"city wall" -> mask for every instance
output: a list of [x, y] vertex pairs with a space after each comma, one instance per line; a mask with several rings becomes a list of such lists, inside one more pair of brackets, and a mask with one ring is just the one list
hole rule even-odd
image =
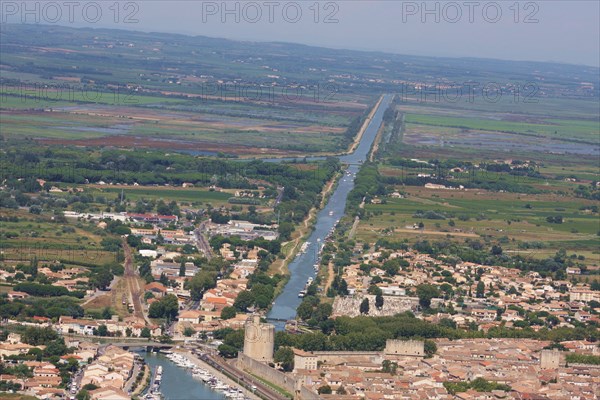
[[299, 385], [293, 377], [268, 366], [268, 365], [255, 360], [239, 352], [237, 362], [237, 367], [250, 372], [278, 386], [283, 388], [290, 393], [294, 394]]

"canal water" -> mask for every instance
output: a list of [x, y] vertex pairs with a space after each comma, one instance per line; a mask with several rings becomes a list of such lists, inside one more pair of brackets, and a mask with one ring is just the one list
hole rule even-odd
[[325, 238], [344, 214], [348, 193], [354, 188], [354, 176], [358, 171], [361, 163], [365, 161], [382, 122], [384, 112], [388, 108], [392, 96], [386, 95], [380, 105], [363, 135], [359, 144], [353, 153], [340, 157], [341, 161], [349, 165], [347, 172], [340, 180], [337, 187], [324, 208], [318, 213], [316, 222], [313, 231], [307, 240], [309, 244], [305, 252], [301, 253], [289, 264], [290, 278], [281, 294], [277, 297], [267, 317], [275, 326], [277, 330], [283, 330], [286, 320], [293, 319], [296, 315], [296, 310], [302, 300], [298, 295], [305, 286], [309, 277], [315, 278], [316, 273], [313, 266], [317, 261], [319, 248], [323, 245]]
[[146, 353], [140, 353], [145, 359], [147, 364], [151, 367], [153, 372], [158, 365], [163, 366], [163, 372], [160, 390], [163, 395], [165, 400], [221, 400], [226, 398], [223, 394], [213, 391], [201, 381], [193, 378], [192, 374], [187, 370], [176, 365], [163, 355], [159, 353], [144, 352]]

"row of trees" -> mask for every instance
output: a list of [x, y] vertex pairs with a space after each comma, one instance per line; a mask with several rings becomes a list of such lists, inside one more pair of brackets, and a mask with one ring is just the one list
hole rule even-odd
[[41, 284], [30, 282], [20, 282], [12, 288], [16, 291], [24, 292], [32, 296], [41, 297], [47, 297], [70, 296], [79, 298], [83, 298], [86, 292], [78, 291], [74, 292], [70, 292], [67, 288], [59, 286], [54, 286], [50, 284]]
[[[276, 347], [284, 346], [293, 347], [309, 351], [337, 350], [344, 351], [378, 351], [384, 348], [387, 339], [406, 338], [420, 338], [424, 339], [443, 338], [455, 339], [466, 338], [529, 338], [559, 342], [567, 340], [585, 340], [596, 341], [600, 339], [600, 335], [596, 327], [556, 328], [552, 329], [542, 328], [537, 330], [530, 328], [518, 329], [502, 327], [491, 328], [488, 332], [479, 331], [476, 326], [473, 330], [461, 329], [449, 324], [435, 324], [416, 318], [410, 311], [388, 317], [371, 317], [365, 316], [353, 317], [338, 317], [334, 319], [328, 319], [321, 327], [325, 328], [317, 332], [295, 335], [280, 331], [276, 335]], [[426, 343], [426, 347], [432, 348]]]

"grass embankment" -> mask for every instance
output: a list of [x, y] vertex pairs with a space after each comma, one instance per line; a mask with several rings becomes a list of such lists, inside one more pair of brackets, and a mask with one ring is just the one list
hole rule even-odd
[[264, 384], [268, 386], [276, 391], [281, 394], [287, 397], [287, 398], [294, 399], [293, 395], [284, 389], [262, 378], [257, 375], [250, 373], [250, 375], [251, 375]]

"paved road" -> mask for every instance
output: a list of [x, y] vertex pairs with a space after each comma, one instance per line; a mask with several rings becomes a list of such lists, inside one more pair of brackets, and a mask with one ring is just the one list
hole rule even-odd
[[131, 395], [131, 388], [133, 384], [136, 380], [138, 374], [143, 366], [140, 362], [136, 360], [133, 367], [133, 371], [130, 378], [126, 383], [124, 389], [125, 392]]

